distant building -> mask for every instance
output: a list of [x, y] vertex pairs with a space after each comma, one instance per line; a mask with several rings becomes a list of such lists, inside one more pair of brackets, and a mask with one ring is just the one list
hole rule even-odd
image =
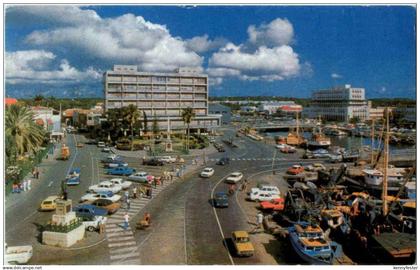
[[287, 105], [291, 106], [292, 105], [296, 105], [294, 101], [277, 101], [275, 102], [265, 102], [261, 103], [258, 107], [258, 111], [260, 112], [264, 112], [269, 115], [276, 113], [284, 106]]
[[396, 108], [395, 109], [395, 114], [396, 114], [402, 117], [405, 121], [413, 123], [416, 123], [417, 118], [416, 111], [416, 107], [398, 107]]
[[52, 108], [40, 106], [34, 106], [30, 108], [34, 115], [34, 120], [36, 124], [40, 125], [46, 130], [50, 132], [60, 132], [61, 130], [61, 116], [60, 116], [58, 111], [57, 111]]
[[192, 131], [203, 129], [211, 129], [220, 126], [221, 116], [211, 115], [208, 110], [208, 75], [200, 74], [199, 70], [192, 68], [179, 68], [173, 73], [155, 73], [139, 72], [136, 66], [114, 65], [114, 69], [104, 72], [105, 111], [114, 108], [120, 108], [132, 104], [147, 115], [151, 122], [155, 116], [161, 130], [167, 130], [168, 118], [170, 121], [171, 129], [179, 129], [184, 130], [186, 127], [181, 117], [182, 109], [189, 107], [193, 108], [196, 115], [190, 125]]
[[5, 105], [8, 106], [15, 104], [19, 101], [18, 100], [14, 98], [5, 98]]
[[222, 115], [221, 120], [223, 125], [224, 124], [229, 124], [231, 121], [231, 108], [227, 106], [217, 103], [213, 103], [209, 104], [209, 114]]
[[367, 120], [369, 116], [369, 110], [367, 101], [365, 98], [365, 88], [355, 88], [350, 85], [343, 86], [325, 90], [320, 90], [312, 92], [311, 108], [312, 118], [320, 117], [326, 120], [349, 122], [351, 118], [357, 118], [361, 121]]

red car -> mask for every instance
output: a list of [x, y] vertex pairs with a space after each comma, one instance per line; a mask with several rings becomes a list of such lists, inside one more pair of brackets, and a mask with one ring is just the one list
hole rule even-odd
[[300, 165], [293, 165], [292, 167], [288, 168], [287, 173], [293, 175], [297, 175], [303, 172], [304, 172], [304, 167]]
[[260, 208], [263, 210], [282, 211], [284, 208], [284, 199], [282, 198], [278, 198], [270, 201], [266, 201], [260, 202]]
[[291, 146], [287, 146], [282, 148], [281, 147], [280, 152], [285, 153], [294, 153], [296, 152], [296, 148], [295, 148]]

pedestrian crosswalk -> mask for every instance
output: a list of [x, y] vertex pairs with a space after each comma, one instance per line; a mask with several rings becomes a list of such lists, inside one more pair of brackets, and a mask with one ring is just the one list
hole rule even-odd
[[[128, 213], [130, 222], [152, 199], [142, 197], [144, 198], [131, 199], [131, 201], [129, 209], [125, 206], [109, 217], [105, 225], [105, 231], [109, 252], [111, 264], [116, 265], [133, 265], [140, 264], [140, 255], [136, 241], [134, 237], [133, 229], [130, 225], [126, 230], [123, 225], [124, 221], [124, 215]], [[155, 197], [171, 183], [169, 181], [165, 181], [164, 183], [153, 188], [152, 196]]]

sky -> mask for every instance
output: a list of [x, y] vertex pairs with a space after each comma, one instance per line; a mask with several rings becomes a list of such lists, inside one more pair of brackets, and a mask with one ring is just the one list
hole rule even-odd
[[411, 6], [152, 6], [131, 6], [12, 5], [5, 10], [5, 54], [6, 96], [21, 98], [41, 94], [45, 96], [68, 97], [103, 97], [103, 72], [111, 70], [114, 64], [126, 64], [137, 65], [140, 71], [170, 72], [181, 66], [196, 67], [209, 76], [209, 85], [210, 96], [253, 96], [257, 95], [308, 98], [314, 90], [325, 89], [344, 84], [365, 88], [367, 98], [394, 97], [416, 98], [416, 9]]

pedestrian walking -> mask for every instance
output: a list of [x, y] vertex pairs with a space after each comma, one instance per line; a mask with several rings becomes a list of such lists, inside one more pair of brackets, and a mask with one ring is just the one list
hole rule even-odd
[[131, 202], [130, 199], [127, 199], [126, 203], [127, 205], [127, 210], [131, 210], [130, 209]]
[[36, 168], [36, 179], [40, 179], [39, 178], [40, 170], [39, 172], [38, 168]]
[[127, 189], [124, 194], [125, 194], [125, 199], [128, 200], [129, 196], [129, 192]]
[[27, 190], [30, 191], [31, 189], [31, 179], [28, 179], [27, 182]]
[[13, 183], [12, 188], [12, 193], [18, 193], [18, 191], [19, 187], [17, 183]]
[[127, 230], [129, 226], [129, 215], [127, 211], [124, 216], [124, 229]]
[[163, 186], [166, 176], [164, 173], [163, 176], [161, 178], [161, 185]]
[[257, 223], [255, 228], [254, 229], [255, 232], [257, 229], [262, 229], [263, 219], [263, 214], [260, 212], [258, 212], [256, 216], [256, 223]]
[[26, 193], [27, 189], [27, 180], [25, 180], [27, 179], [23, 180], [23, 191], [25, 191]]
[[157, 186], [157, 180], [158, 179], [154, 178], [153, 182], [155, 189]]
[[136, 199], [137, 199], [137, 189], [136, 185], [133, 189], [133, 198]]

